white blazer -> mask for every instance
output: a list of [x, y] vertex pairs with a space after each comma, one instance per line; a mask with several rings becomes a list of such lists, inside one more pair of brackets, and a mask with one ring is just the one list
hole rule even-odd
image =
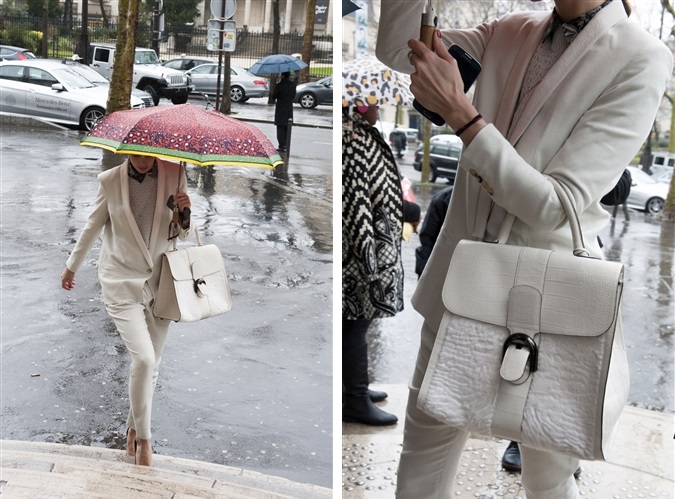
[[[147, 281], [154, 295], [158, 285], [162, 253], [171, 248], [171, 242], [167, 240], [169, 226], [173, 213], [167, 206], [169, 196], [176, 193], [177, 186], [181, 192], [186, 192], [187, 184], [185, 173], [178, 164], [158, 159], [158, 186], [154, 216], [149, 244], [146, 246], [131, 209], [129, 194], [128, 160], [118, 166], [99, 174], [99, 188], [94, 208], [66, 264], [69, 269], [76, 273], [96, 240], [103, 233], [98, 269], [104, 303], [111, 304], [126, 301], [143, 302], [143, 287]], [[180, 230], [179, 239], [185, 239], [190, 235], [190, 229]], [[179, 182], [179, 170], [182, 175]]]
[[[611, 190], [648, 135], [672, 70], [672, 54], [663, 43], [626, 17], [621, 1], [615, 0], [595, 15], [536, 88], [518, 121], [508, 133], [528, 65], [551, 20], [551, 12], [518, 12], [469, 30], [442, 30], [445, 44], [457, 43], [483, 64], [475, 91], [474, 105], [489, 124], [481, 130], [463, 152], [448, 213], [439, 237], [412, 299], [413, 305], [436, 331], [443, 313], [441, 290], [452, 253], [459, 240], [466, 238], [483, 238], [486, 220], [494, 235], [507, 211], [517, 217], [507, 243], [567, 251], [572, 249], [572, 239], [563, 210], [552, 187], [543, 174], [551, 175], [561, 181], [574, 197], [586, 245], [593, 255], [603, 257], [595, 237], [608, 224], [609, 216], [599, 203], [601, 197]], [[382, 0], [376, 55], [393, 69], [411, 73], [413, 69], [408, 60], [407, 39], [419, 37], [419, 20], [425, 1]]]

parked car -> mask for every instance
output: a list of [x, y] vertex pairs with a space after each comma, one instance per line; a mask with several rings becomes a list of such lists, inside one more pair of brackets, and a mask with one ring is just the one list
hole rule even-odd
[[[83, 64], [65, 59], [62, 62], [74, 71], [78, 73], [92, 83], [96, 85], [108, 88], [110, 87], [110, 82], [92, 68]], [[132, 108], [143, 107], [152, 107], [154, 104], [152, 96], [146, 92], [133, 87], [131, 90], [130, 103]], [[143, 103], [143, 106], [139, 106], [139, 101]]]
[[[36, 117], [55, 123], [78, 126], [81, 130], [88, 130], [105, 115], [108, 93], [108, 88], [95, 85], [58, 60], [38, 59], [7, 61], [0, 62], [0, 112], [27, 117]], [[136, 107], [145, 107], [140, 100]]]
[[333, 77], [328, 77], [315, 82], [301, 84], [296, 87], [296, 94], [294, 98], [294, 103], [299, 103], [302, 108], [309, 109], [313, 108], [321, 104], [332, 105], [333, 101]]
[[196, 67], [200, 65], [207, 64], [214, 64], [217, 62], [213, 59], [186, 56], [169, 60], [163, 63], [162, 65], [169, 68], [181, 71], [187, 71]]
[[462, 148], [462, 140], [454, 134], [438, 134], [431, 137], [430, 142], [431, 144], [438, 143], [447, 143], [459, 145]]
[[9, 60], [20, 60], [35, 59], [36, 57], [30, 50], [23, 48], [13, 46], [5, 45], [0, 45], [0, 61]]
[[[242, 68], [236, 67], [230, 67], [230, 97], [233, 102], [246, 102], [249, 98], [264, 97], [269, 96], [269, 91], [268, 80], [264, 78], [256, 76]], [[211, 63], [198, 66], [186, 72], [189, 77], [194, 88], [193, 92], [215, 95], [216, 91], [218, 76], [218, 64]], [[224, 81], [224, 72], [222, 67], [221, 74], [220, 88], [222, 92]]]
[[[447, 178], [450, 184], [454, 182], [462, 149], [460, 145], [444, 142], [430, 143], [430, 174], [429, 181], [435, 182], [437, 178]], [[420, 145], [416, 151], [413, 165], [415, 170], [422, 171], [423, 149], [423, 145]]]
[[662, 211], [667, 195], [669, 188], [669, 184], [662, 182], [658, 182], [645, 172], [637, 167], [628, 166], [632, 179], [632, 184], [627, 201], [628, 207], [653, 214], [657, 214]]
[[[183, 72], [162, 66], [154, 50], [147, 48], [135, 48], [132, 82], [133, 86], [147, 92], [152, 96], [154, 104], [158, 105], [161, 97], [170, 99], [173, 104], [182, 104], [187, 102], [191, 89], [189, 78]], [[112, 72], [116, 48], [115, 44], [97, 43], [91, 43], [86, 63], [98, 72], [105, 78], [109, 80]]]

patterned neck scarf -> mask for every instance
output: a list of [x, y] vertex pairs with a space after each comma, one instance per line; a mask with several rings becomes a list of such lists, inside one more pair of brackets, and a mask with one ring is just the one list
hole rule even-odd
[[129, 162], [128, 175], [140, 183], [142, 183], [146, 175], [147, 175], [153, 178], [156, 178], [158, 174], [158, 168], [156, 160], [151, 169], [144, 173], [141, 173], [136, 170], [130, 160]]
[[543, 41], [550, 40], [553, 38], [554, 34], [559, 28], [563, 29], [564, 36], [569, 46], [577, 36], [599, 11], [611, 3], [614, 0], [606, 0], [603, 4], [568, 22], [563, 21], [555, 10], [553, 11], [552, 20], [543, 38]]

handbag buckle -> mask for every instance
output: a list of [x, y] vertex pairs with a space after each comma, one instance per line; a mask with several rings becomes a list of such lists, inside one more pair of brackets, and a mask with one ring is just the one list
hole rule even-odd
[[196, 294], [200, 297], [206, 296], [207, 292], [206, 287], [206, 282], [204, 279], [200, 278], [194, 280], [194, 290]]
[[521, 333], [513, 333], [505, 341], [503, 345], [503, 360], [509, 347], [513, 345], [518, 349], [527, 348], [529, 352], [528, 362], [529, 364], [529, 372], [532, 373], [537, 370], [538, 360], [538, 347], [533, 338], [527, 334]]

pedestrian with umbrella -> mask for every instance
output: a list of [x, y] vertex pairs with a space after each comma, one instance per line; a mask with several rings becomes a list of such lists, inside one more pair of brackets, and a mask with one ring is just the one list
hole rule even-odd
[[[72, 290], [75, 286], [75, 276], [90, 250], [103, 231], [98, 269], [104, 304], [131, 356], [129, 383], [130, 408], [127, 419], [127, 455], [135, 457], [135, 464], [152, 466], [151, 427], [152, 399], [170, 321], [157, 318], [152, 314], [152, 305], [158, 288], [162, 254], [170, 249], [172, 238], [186, 239], [190, 232], [190, 198], [186, 192], [187, 184], [184, 169], [177, 164], [161, 160], [153, 156], [130, 155], [122, 164], [99, 174], [99, 188], [94, 207], [61, 276], [62, 288]], [[180, 224], [172, 224], [174, 203], [178, 206]], [[170, 230], [167, 238], [167, 226]]]
[[354, 63], [348, 62], [343, 65], [342, 196], [342, 371], [343, 392], [342, 421], [377, 426], [397, 424], [398, 417], [381, 409], [374, 404], [387, 398], [387, 393], [369, 390], [367, 331], [374, 320], [393, 317], [404, 308], [404, 272], [401, 255], [404, 222], [410, 222], [416, 227], [420, 216], [420, 206], [404, 199], [400, 174], [391, 149], [375, 127], [380, 104], [409, 104], [413, 99], [406, 85], [398, 86], [396, 73], [375, 60], [361, 60]]
[[186, 161], [200, 165], [225, 164], [272, 168], [282, 161], [273, 146], [260, 130], [214, 111], [207, 111], [189, 104], [115, 112], [105, 117], [95, 125], [81, 143], [129, 155], [121, 164], [99, 175], [99, 188], [94, 207], [61, 275], [62, 288], [72, 290], [75, 286], [75, 275], [81, 267], [89, 251], [103, 231], [98, 268], [104, 304], [131, 356], [129, 384], [130, 409], [127, 420], [127, 455], [135, 457], [136, 464], [152, 466], [151, 427], [152, 399], [170, 321], [154, 317], [152, 310], [159, 284], [162, 254], [171, 249], [174, 239], [186, 239], [191, 233], [191, 204], [184, 167], [173, 161]]
[[272, 93], [272, 97], [275, 101], [275, 117], [274, 121], [277, 128], [278, 151], [286, 153], [287, 134], [290, 132], [289, 125], [289, 119], [293, 120], [293, 100], [295, 96], [296, 88], [296, 82], [290, 79], [290, 71], [298, 71], [308, 66], [305, 62], [289, 55], [281, 54], [276, 54], [267, 56], [254, 63], [248, 70], [255, 75], [260, 75], [281, 74], [281, 80], [276, 84]]
[[277, 131], [278, 151], [282, 153], [287, 153], [287, 138], [290, 130], [289, 121], [293, 122], [293, 102], [296, 92], [296, 82], [290, 79], [290, 72], [282, 72], [281, 79], [275, 86], [273, 93], [273, 97], [275, 100], [275, 114], [274, 121]]

